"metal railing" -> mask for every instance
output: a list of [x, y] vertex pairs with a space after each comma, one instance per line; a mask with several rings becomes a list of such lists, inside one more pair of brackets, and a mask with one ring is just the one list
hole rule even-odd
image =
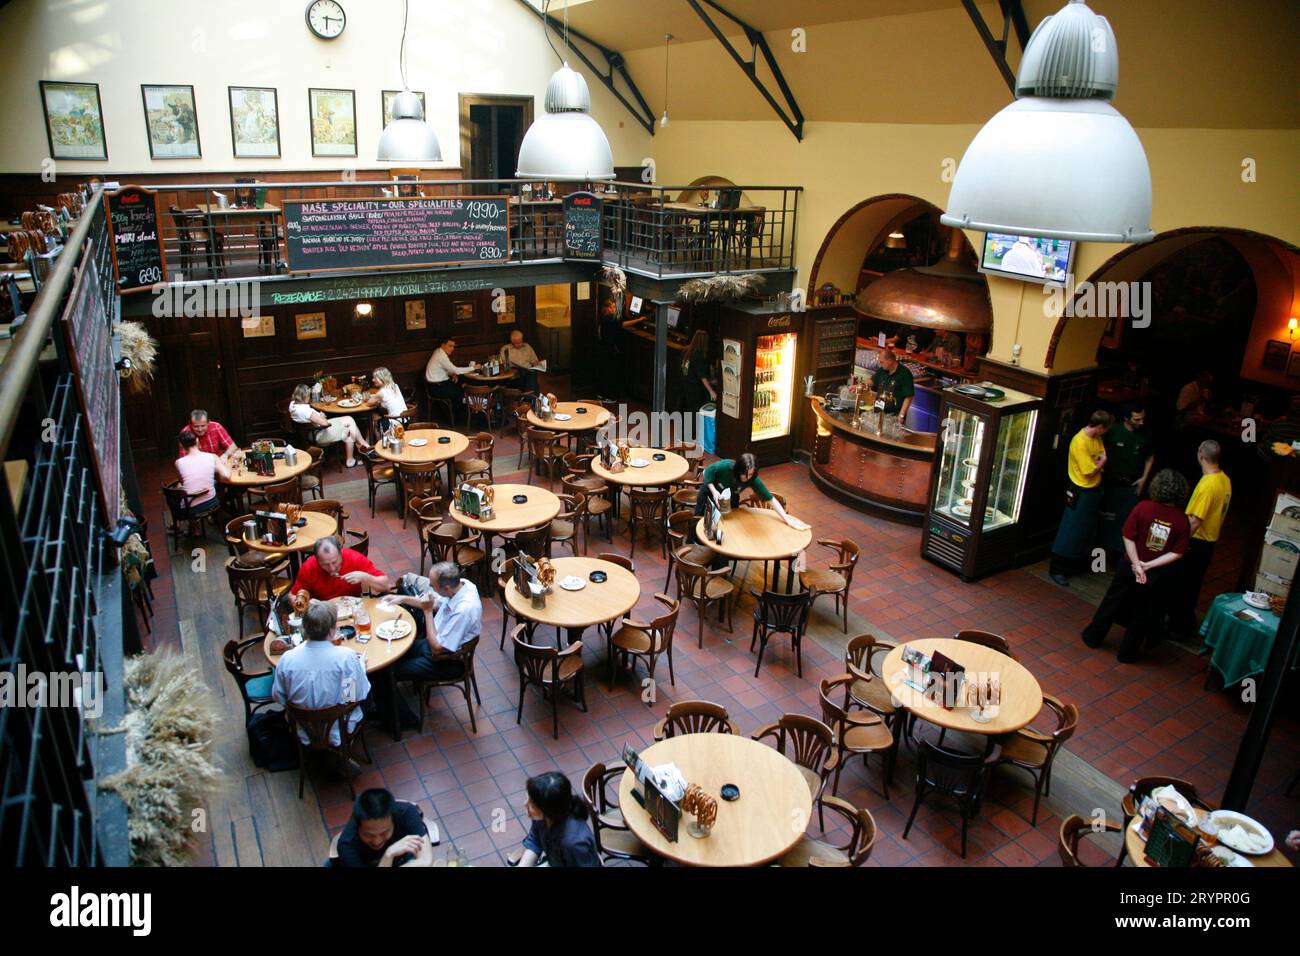
[[[268, 278], [285, 273], [283, 202], [288, 201], [362, 200], [396, 196], [439, 198], [487, 195], [508, 197], [511, 221], [509, 258], [499, 261], [502, 266], [560, 259], [564, 256], [564, 216], [560, 194], [579, 188], [579, 184], [560, 184], [552, 198], [540, 198], [521, 180], [382, 180], [361, 182], [255, 182], [159, 185], [160, 223], [169, 272], [190, 279]], [[603, 261], [653, 277], [703, 275], [793, 268], [799, 187], [710, 187], [725, 209], [700, 203], [705, 187], [676, 187], [619, 182], [595, 185], [603, 198]]]
[[[0, 601], [7, 610], [0, 618], [0, 668], [15, 675], [74, 676], [101, 673], [102, 641], [123, 639], [120, 599], [115, 604], [103, 586], [117, 578], [117, 568], [104, 566], [105, 544], [85, 420], [76, 394], [60, 320], [88, 238], [96, 251], [106, 249], [106, 223], [100, 195], [93, 195], [0, 366], [0, 450], [7, 465], [27, 469], [17, 501], [4, 493], [0, 502]], [[25, 698], [16, 706], [0, 707], [0, 865], [90, 865], [104, 859], [96, 834], [94, 779], [100, 766], [100, 736], [90, 733], [82, 709], [47, 695], [44, 699]], [[100, 289], [114, 316], [111, 264], [104, 263]]]

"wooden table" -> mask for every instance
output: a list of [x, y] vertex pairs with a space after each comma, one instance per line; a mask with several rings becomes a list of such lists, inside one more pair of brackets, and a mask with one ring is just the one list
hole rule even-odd
[[[505, 534], [539, 526], [548, 522], [560, 512], [561, 502], [557, 495], [543, 488], [524, 484], [494, 484], [494, 517], [487, 521], [465, 514], [457, 506], [458, 496], [453, 496], [449, 514], [457, 522], [467, 527], [489, 534]], [[525, 495], [528, 501], [518, 505], [512, 501], [514, 495]]]
[[[460, 432], [437, 429], [407, 429], [405, 433], [401, 453], [396, 453], [390, 447], [380, 443], [374, 445], [375, 452], [382, 458], [396, 464], [428, 464], [447, 461], [447, 486], [450, 490], [455, 488], [453, 459], [469, 447], [469, 438]], [[428, 444], [414, 447], [410, 444], [412, 439], [424, 439]], [[439, 443], [439, 437], [447, 437], [451, 440], [446, 443]]]
[[[257, 239], [259, 250], [259, 264], [272, 265], [274, 261], [275, 237], [275, 220], [281, 211], [280, 207], [268, 204], [258, 207], [236, 207], [232, 205], [222, 207], [216, 204], [200, 203], [193, 208], [198, 209], [208, 221], [212, 242], [209, 255], [214, 251], [218, 259], [224, 260], [224, 237], [217, 229], [216, 224], [217, 220], [243, 219], [258, 224], [265, 221], [272, 225], [270, 237], [263, 235], [259, 226], [257, 233]], [[262, 188], [250, 183], [248, 188]], [[210, 260], [209, 267], [214, 266]]]
[[[680, 455], [654, 448], [638, 447], [630, 449], [629, 460], [641, 458], [650, 463], [640, 468], [629, 466], [617, 472], [610, 471], [602, 464], [599, 455], [591, 461], [591, 468], [594, 473], [607, 481], [626, 486], [641, 487], [656, 487], [678, 481], [690, 472], [691, 466], [688, 460]], [[656, 461], [652, 458], [656, 453], [664, 456], [664, 461]]]
[[284, 545], [274, 544], [251, 539], [245, 534], [244, 542], [248, 547], [259, 552], [276, 554], [285, 553], [289, 554], [292, 572], [296, 578], [303, 553], [313, 550], [317, 540], [337, 533], [337, 522], [333, 516], [320, 512], [304, 512], [299, 516], [307, 521], [304, 526], [296, 528], [296, 538], [292, 544]]
[[[707, 539], [703, 517], [698, 521], [696, 529], [697, 538], [716, 553], [730, 560], [761, 561], [764, 566], [764, 583], [766, 588], [768, 563], [773, 563], [772, 590], [780, 590], [780, 566], [782, 562], [792, 562], [795, 556], [808, 547], [812, 540], [811, 528], [800, 530], [791, 527], [771, 509], [734, 506], [731, 512], [722, 516], [723, 540], [721, 544]], [[792, 586], [794, 578], [792, 566], [788, 577]]]
[[[355, 636], [342, 641], [340, 645], [363, 654], [363, 664], [368, 675], [381, 671], [385, 671], [385, 679], [390, 680], [390, 695], [392, 702], [390, 717], [393, 723], [394, 741], [401, 738], [400, 725], [399, 700], [389, 667], [403, 656], [413, 644], [416, 638], [414, 617], [405, 607], [398, 605], [385, 605], [380, 598], [362, 597], [361, 601], [371, 617], [371, 639], [366, 643], [358, 643]], [[375, 632], [380, 623], [395, 619], [402, 619], [411, 624], [411, 631], [404, 637], [388, 641], [378, 637]], [[271, 642], [278, 636], [269, 632], [264, 641], [263, 653], [273, 668], [283, 655], [275, 655], [270, 650]], [[339, 624], [355, 626], [353, 621], [344, 618]], [[335, 607], [339, 608], [339, 602], [334, 600]]]
[[[1137, 867], [1149, 869], [1152, 865], [1145, 860], [1146, 841], [1139, 833], [1137, 827], [1141, 820], [1140, 816], [1135, 816], [1125, 831], [1125, 842], [1128, 859]], [[1267, 854], [1259, 855], [1238, 854], [1257, 867], [1292, 867], [1292, 864], [1280, 850], [1281, 842], [1275, 838], [1275, 848]], [[1198, 808], [1193, 808], [1198, 814], [1197, 821], [1201, 820], [1203, 811]]]
[[462, 373], [461, 377], [473, 381], [484, 384], [490, 384], [512, 380], [518, 376], [518, 368], [511, 367], [495, 375], [488, 375], [477, 372], [472, 372]]
[[311, 455], [304, 449], [296, 449], [298, 461], [292, 466], [287, 465], [282, 457], [273, 459], [274, 475], [268, 476], [259, 474], [242, 465], [237, 472], [235, 466], [228, 466], [231, 477], [227, 480], [218, 479], [219, 482], [233, 488], [242, 489], [253, 488], [286, 481], [307, 471], [314, 464]]
[[[532, 607], [531, 596], [520, 594], [512, 579], [507, 585], [505, 592], [507, 604], [516, 616], [531, 623], [567, 630], [570, 643], [580, 639], [586, 628], [619, 618], [629, 612], [640, 599], [640, 583], [633, 573], [618, 565], [598, 559], [582, 557], [552, 558], [557, 575], [543, 610]], [[558, 583], [571, 574], [587, 581], [586, 587], [578, 591], [565, 591]], [[590, 572], [597, 570], [606, 572], [607, 580], [599, 584], [589, 581]]]
[[[529, 423], [535, 427], [562, 433], [578, 432], [595, 429], [604, 425], [610, 419], [610, 412], [598, 404], [570, 402], [557, 402], [555, 408], [556, 414], [567, 414], [572, 417], [566, 421], [540, 419], [531, 408], [526, 416]], [[581, 407], [587, 411], [580, 413], [576, 410]]]
[[[803, 836], [812, 812], [812, 793], [799, 768], [773, 748], [743, 736], [711, 733], [678, 735], [655, 744], [639, 753], [646, 765], [676, 764], [689, 783], [696, 783], [718, 800], [717, 820], [708, 838], [694, 838], [687, 831], [689, 815], [683, 814], [677, 842], [670, 842], [658, 831], [632, 792], [637, 781], [629, 768], [620, 779], [619, 802], [624, 819], [634, 834], [656, 854], [690, 866], [757, 866], [770, 863], [792, 849]], [[739, 799], [730, 802], [720, 799], [720, 788], [729, 782], [741, 789]]]
[[[896, 702], [920, 719], [945, 729], [985, 736], [991, 745], [996, 736], [1013, 732], [1025, 727], [1037, 716], [1043, 705], [1042, 691], [1037, 681], [1027, 669], [1006, 655], [985, 646], [949, 638], [931, 638], [912, 641], [894, 648], [883, 661], [881, 673]], [[915, 648], [930, 656], [937, 651], [964, 667], [968, 680], [977, 680], [981, 675], [998, 677], [1001, 688], [1001, 701], [991, 721], [980, 722], [971, 717], [972, 707], [956, 706], [950, 710], [944, 708], [906, 683], [909, 668], [901, 658], [905, 647]]]
[[362, 400], [360, 404], [353, 406], [345, 406], [338, 404], [341, 399], [333, 402], [320, 401], [311, 403], [312, 408], [325, 415], [347, 416], [347, 415], [380, 413], [384, 410], [381, 405], [367, 406], [365, 402], [373, 393], [364, 393], [360, 396]]

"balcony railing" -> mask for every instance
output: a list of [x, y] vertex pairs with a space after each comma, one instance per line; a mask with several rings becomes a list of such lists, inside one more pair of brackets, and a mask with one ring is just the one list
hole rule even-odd
[[[283, 202], [374, 199], [392, 195], [437, 198], [489, 195], [509, 197], [511, 220], [510, 253], [501, 266], [563, 259], [564, 217], [560, 198], [536, 199], [519, 180], [418, 180], [410, 181], [159, 184], [162, 232], [169, 272], [192, 280], [272, 277], [285, 274]], [[620, 182], [598, 185], [602, 198], [603, 261], [652, 277], [679, 277], [793, 268], [795, 228], [800, 187], [728, 187], [709, 190], [721, 200], [712, 206], [702, 203], [703, 187], [674, 187]], [[221, 196], [237, 208], [220, 208]], [[571, 191], [571, 184], [561, 184], [561, 191]]]

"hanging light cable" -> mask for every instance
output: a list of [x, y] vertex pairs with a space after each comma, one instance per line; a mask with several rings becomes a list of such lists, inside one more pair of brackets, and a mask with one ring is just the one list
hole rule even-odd
[[404, 15], [399, 57], [399, 65], [403, 88], [394, 98], [391, 108], [392, 119], [382, 132], [379, 140], [377, 160], [381, 162], [422, 164], [442, 162], [440, 144], [434, 131], [424, 118], [424, 109], [419, 97], [410, 89], [407, 76], [405, 46], [409, 14], [409, 0], [404, 0]]
[[660, 123], [661, 128], [667, 128], [669, 124], [668, 101], [669, 75], [669, 48], [670, 42], [673, 38], [673, 34], [665, 33], [665, 72], [664, 95], [664, 108]]

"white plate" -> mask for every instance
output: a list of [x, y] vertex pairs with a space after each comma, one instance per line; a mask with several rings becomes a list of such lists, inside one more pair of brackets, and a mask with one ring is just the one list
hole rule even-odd
[[1212, 848], [1210, 852], [1217, 857], [1225, 862], [1229, 868], [1235, 868], [1248, 867], [1253, 868], [1254, 864], [1247, 858], [1239, 854], [1226, 846], [1219, 845]]
[[561, 588], [568, 591], [578, 591], [584, 588], [587, 583], [584, 579], [574, 576], [570, 576], [563, 579], [560, 583]]
[[396, 619], [382, 622], [375, 628], [375, 632], [380, 638], [390, 641], [403, 638], [411, 633], [412, 627], [410, 622], [400, 619]]
[[567, 421], [571, 420], [573, 416], [570, 414], [558, 413], [553, 416], [555, 421]]
[[[1271, 852], [1275, 845], [1272, 835], [1262, 824], [1243, 814], [1228, 810], [1218, 810], [1211, 813], [1210, 818], [1218, 827], [1218, 842], [1236, 851], [1248, 855], [1263, 855]], [[1236, 826], [1240, 826], [1245, 830], [1261, 836], [1266, 843], [1262, 848], [1248, 847], [1235, 841], [1228, 833]]]
[[634, 458], [629, 461], [629, 466], [636, 468], [642, 468], [647, 466], [651, 463], [648, 459], [642, 458]]
[[1265, 592], [1249, 592], [1243, 595], [1243, 602], [1253, 607], [1259, 609], [1267, 610], [1271, 608], [1269, 597]]
[[412, 447], [422, 447], [428, 444], [428, 439], [417, 438], [415, 439], [410, 439], [407, 443]]
[[357, 399], [345, 399], [337, 403], [339, 408], [353, 408], [362, 404], [361, 400]]

